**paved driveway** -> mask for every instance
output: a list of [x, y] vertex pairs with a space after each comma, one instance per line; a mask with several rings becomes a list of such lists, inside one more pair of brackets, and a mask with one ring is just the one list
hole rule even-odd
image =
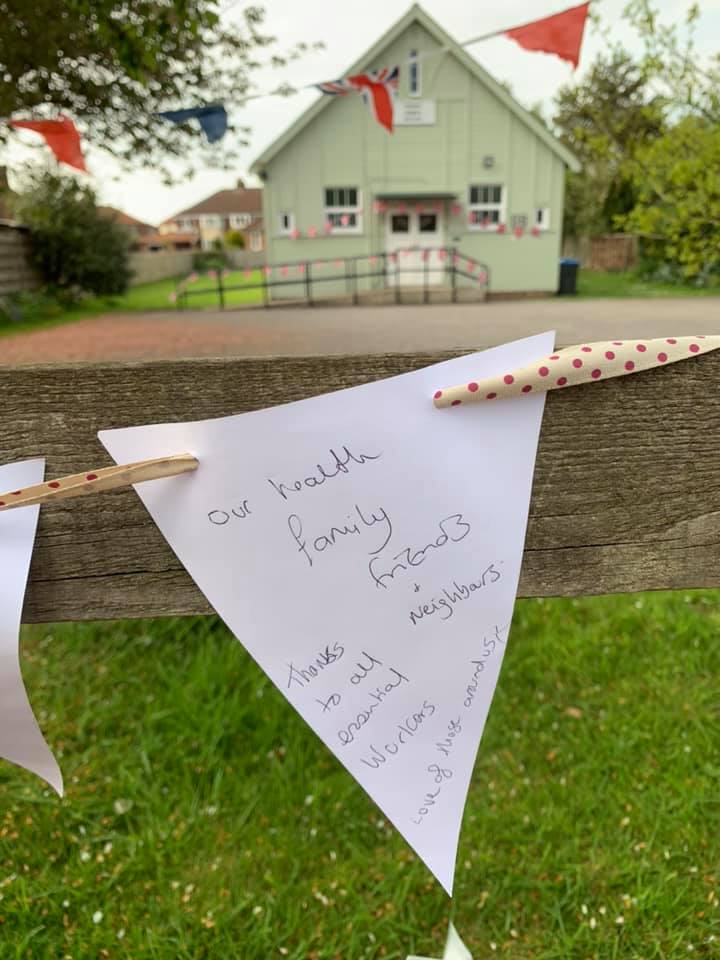
[[21, 335], [0, 337], [0, 364], [65, 361], [131, 360], [197, 357], [404, 352], [488, 346], [549, 329], [556, 329], [558, 345], [603, 339], [720, 333], [720, 299], [699, 297], [683, 299], [616, 299], [576, 300], [569, 298], [500, 302], [480, 304], [253, 309], [233, 312], [197, 311], [107, 315]]

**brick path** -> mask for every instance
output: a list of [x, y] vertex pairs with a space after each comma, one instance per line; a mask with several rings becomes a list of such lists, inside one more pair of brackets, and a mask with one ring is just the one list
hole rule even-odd
[[720, 333], [719, 300], [708, 298], [628, 300], [581, 300], [563, 299], [446, 305], [255, 309], [231, 312], [201, 311], [107, 315], [25, 334], [0, 336], [0, 364], [181, 358], [186, 357], [330, 354], [365, 352], [416, 351], [486, 346], [555, 328], [559, 345], [588, 340], [701, 333]]

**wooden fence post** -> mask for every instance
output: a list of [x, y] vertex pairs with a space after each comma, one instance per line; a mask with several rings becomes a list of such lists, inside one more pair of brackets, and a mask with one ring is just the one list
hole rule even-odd
[[[542, 427], [519, 596], [571, 596], [642, 590], [720, 586], [720, 433], [710, 426], [720, 419], [720, 351], [640, 374], [549, 393]], [[442, 353], [230, 359], [95, 365], [0, 366], [0, 388], [5, 416], [0, 420], [0, 446], [4, 462], [45, 455], [49, 475], [62, 475], [112, 463], [96, 438], [97, 429], [224, 416], [299, 399], [407, 372], [459, 354]], [[74, 620], [210, 613], [207, 603], [175, 557], [132, 490], [42, 509], [24, 616], [25, 621]]]

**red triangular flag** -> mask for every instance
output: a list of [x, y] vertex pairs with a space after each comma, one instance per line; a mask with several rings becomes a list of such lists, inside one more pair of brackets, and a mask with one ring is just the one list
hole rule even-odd
[[514, 40], [524, 49], [554, 54], [572, 64], [577, 69], [586, 20], [588, 15], [590, 3], [587, 2], [557, 14], [505, 31], [504, 34]]
[[29, 129], [42, 135], [59, 162], [65, 163], [82, 171], [87, 172], [81, 146], [80, 136], [72, 120], [64, 115], [57, 119], [32, 121], [14, 120], [9, 120], [9, 126], [18, 128]]

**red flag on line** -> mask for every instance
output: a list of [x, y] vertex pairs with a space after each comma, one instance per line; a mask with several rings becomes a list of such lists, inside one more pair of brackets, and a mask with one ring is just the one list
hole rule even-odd
[[514, 40], [524, 49], [552, 54], [571, 63], [577, 69], [586, 20], [588, 15], [590, 3], [587, 2], [557, 14], [505, 31], [504, 35]]
[[399, 83], [399, 69], [397, 66], [347, 77], [334, 81], [320, 83], [315, 85], [322, 93], [332, 95], [346, 95], [350, 92], [362, 92], [373, 112], [375, 119], [392, 134], [393, 130], [394, 106], [394, 95], [397, 94]]
[[73, 122], [69, 117], [62, 116], [57, 119], [32, 121], [14, 120], [7, 121], [10, 127], [28, 129], [38, 133], [42, 136], [59, 161], [87, 173], [81, 147], [80, 136]]

